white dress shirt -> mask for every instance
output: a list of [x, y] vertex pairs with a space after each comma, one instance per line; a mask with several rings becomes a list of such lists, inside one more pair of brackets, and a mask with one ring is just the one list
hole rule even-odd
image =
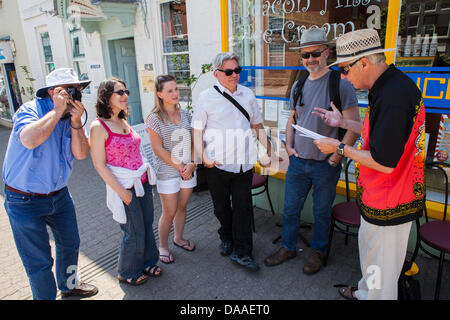
[[232, 103], [218, 92], [212, 87], [201, 92], [197, 102], [194, 107], [194, 112], [191, 125], [193, 129], [198, 129], [203, 131], [203, 140], [205, 144], [205, 151], [206, 155], [209, 159], [221, 164], [218, 168], [225, 171], [236, 173], [240, 172], [241, 166], [244, 172], [252, 169], [257, 160], [257, 153], [255, 139], [251, 131], [250, 124], [255, 125], [263, 122], [260, 109], [253, 91], [245, 86], [239, 85], [233, 94], [219, 83], [215, 83], [222, 93], [225, 91], [237, 101], [246, 110], [250, 117], [250, 123], [247, 119]]

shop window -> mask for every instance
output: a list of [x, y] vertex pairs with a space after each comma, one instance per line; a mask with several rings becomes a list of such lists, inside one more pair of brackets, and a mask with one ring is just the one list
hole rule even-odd
[[40, 35], [42, 48], [43, 52], [45, 69], [46, 75], [55, 69], [55, 67], [50, 41], [49, 33], [47, 31], [45, 32], [41, 32]]
[[426, 2], [425, 5], [425, 11], [435, 11], [436, 9], [436, 1], [429, 1], [431, 2]]
[[190, 77], [189, 51], [188, 42], [188, 36], [186, 6], [185, 0], [175, 0], [162, 3], [161, 6], [161, 20], [163, 44], [163, 55], [168, 74], [171, 74], [175, 76], [180, 84], [180, 100], [187, 101], [190, 93], [190, 88], [183, 87], [182, 80]]
[[410, 16], [409, 19], [409, 26], [417, 26], [418, 24], [418, 16]]
[[412, 13], [419, 13], [420, 9], [420, 3], [413, 3], [415, 4], [411, 4], [409, 7], [409, 12]]
[[[69, 31], [71, 40], [72, 50], [73, 67], [78, 76], [79, 80], [88, 80], [89, 78], [88, 73], [88, 69], [85, 57], [85, 49], [83, 35], [81, 28], [77, 25], [72, 25]], [[86, 93], [90, 93], [90, 89], [88, 86], [85, 90]]]
[[5, 76], [4, 75], [0, 64], [0, 118], [11, 120], [11, 111], [8, 93], [8, 82]]
[[[427, 161], [439, 159], [439, 161], [450, 162], [449, 156], [441, 151], [450, 145], [448, 118], [450, 111], [446, 98], [450, 91], [448, 73], [445, 68], [450, 67], [450, 61], [448, 57], [450, 52], [449, 24], [450, 18], [450, 1], [427, 1], [419, 2], [415, 0], [407, 0], [402, 2], [401, 11], [401, 17], [399, 23], [399, 38], [395, 63], [399, 67], [415, 68], [404, 71], [412, 78], [421, 90], [426, 110], [426, 153]], [[426, 181], [427, 199], [441, 201], [444, 190], [442, 182], [434, 169], [425, 169]], [[423, 7], [413, 12], [412, 6]], [[417, 23], [413, 28], [411, 21], [417, 19]], [[435, 71], [434, 67], [444, 68]]]
[[446, 36], [448, 40], [448, 38], [450, 35], [450, 14], [448, 11], [447, 13], [443, 13], [439, 14], [437, 21], [436, 28], [436, 32], [438, 35], [439, 36]]
[[[230, 50], [240, 56], [241, 64], [245, 66], [284, 67], [286, 69], [277, 69], [249, 70], [246, 79], [250, 79], [248, 86], [254, 88], [257, 96], [280, 98], [286, 98], [289, 94], [289, 90], [292, 84], [299, 76], [300, 71], [291, 67], [299, 67], [299, 47], [302, 32], [307, 29], [316, 27], [325, 29], [329, 40], [335, 40], [344, 33], [354, 30], [370, 27], [378, 28], [383, 42], [386, 23], [387, 11], [389, 1], [385, 0], [375, 1], [349, 1], [345, 0], [329, 1], [255, 0], [229, 0], [229, 44]], [[330, 58], [330, 63], [335, 59], [333, 53]], [[417, 26], [417, 14], [415, 24]]]
[[436, 24], [437, 19], [437, 15], [426, 15], [425, 17], [424, 15], [423, 24], [426, 25], [431, 25]]

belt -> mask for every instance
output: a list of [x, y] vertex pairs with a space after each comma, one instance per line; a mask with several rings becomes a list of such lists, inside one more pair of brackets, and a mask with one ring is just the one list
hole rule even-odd
[[55, 191], [51, 192], [47, 194], [35, 193], [30, 193], [19, 190], [11, 187], [5, 184], [5, 189], [12, 192], [23, 195], [34, 196], [38, 196], [47, 197], [52, 196], [61, 190], [62, 189]]

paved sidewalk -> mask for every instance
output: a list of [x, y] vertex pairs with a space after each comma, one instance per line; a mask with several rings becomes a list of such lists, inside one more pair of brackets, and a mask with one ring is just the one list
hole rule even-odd
[[[98, 286], [100, 293], [91, 299], [100, 300], [142, 299], [157, 300], [162, 299], [195, 300], [328, 300], [342, 299], [332, 284], [356, 284], [360, 277], [357, 243], [357, 239], [351, 237], [348, 246], [344, 246], [344, 237], [340, 233], [335, 236], [328, 266], [312, 277], [302, 273], [307, 248], [299, 241], [299, 253], [297, 257], [277, 267], [268, 268], [263, 265], [264, 258], [278, 247], [271, 242], [282, 232], [275, 224], [281, 220], [279, 215], [273, 216], [270, 212], [255, 208], [254, 258], [262, 265], [258, 272], [250, 272], [232, 263], [228, 257], [222, 257], [219, 253], [218, 223], [213, 214], [212, 202], [208, 191], [194, 193], [188, 206], [188, 215], [185, 230], [185, 237], [194, 241], [197, 247], [193, 253], [174, 247], [173, 252], [176, 262], [169, 265], [159, 263], [163, 270], [163, 276], [157, 279], [151, 278], [142, 286], [134, 287], [119, 283], [116, 278], [117, 256], [122, 235], [120, 229], [105, 204], [105, 185], [96, 172], [88, 155], [86, 160], [75, 162], [73, 174], [69, 182], [69, 188], [76, 206], [81, 242], [79, 265], [81, 278]], [[3, 181], [0, 193], [0, 300], [18, 300], [31, 299], [31, 292], [26, 275], [14, 243], [8, 219], [3, 206]], [[438, 264], [436, 260], [423, 257], [418, 257], [420, 273], [417, 277], [422, 287], [422, 295], [424, 299], [433, 299]], [[447, 262], [444, 266], [441, 294], [441, 299], [450, 300], [450, 268]], [[10, 130], [0, 127], [0, 160], [2, 165]], [[157, 222], [161, 213], [159, 198], [155, 190], [154, 198], [155, 216], [154, 230], [156, 235]], [[311, 230], [301, 229], [307, 239], [311, 238]]]

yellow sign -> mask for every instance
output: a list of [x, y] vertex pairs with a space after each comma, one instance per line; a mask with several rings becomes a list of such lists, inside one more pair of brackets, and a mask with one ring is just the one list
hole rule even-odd
[[154, 75], [153, 71], [150, 71], [146, 70], [141, 72], [141, 77], [143, 92], [146, 93], [150, 93], [154, 92], [154, 85], [155, 87], [154, 80]]

